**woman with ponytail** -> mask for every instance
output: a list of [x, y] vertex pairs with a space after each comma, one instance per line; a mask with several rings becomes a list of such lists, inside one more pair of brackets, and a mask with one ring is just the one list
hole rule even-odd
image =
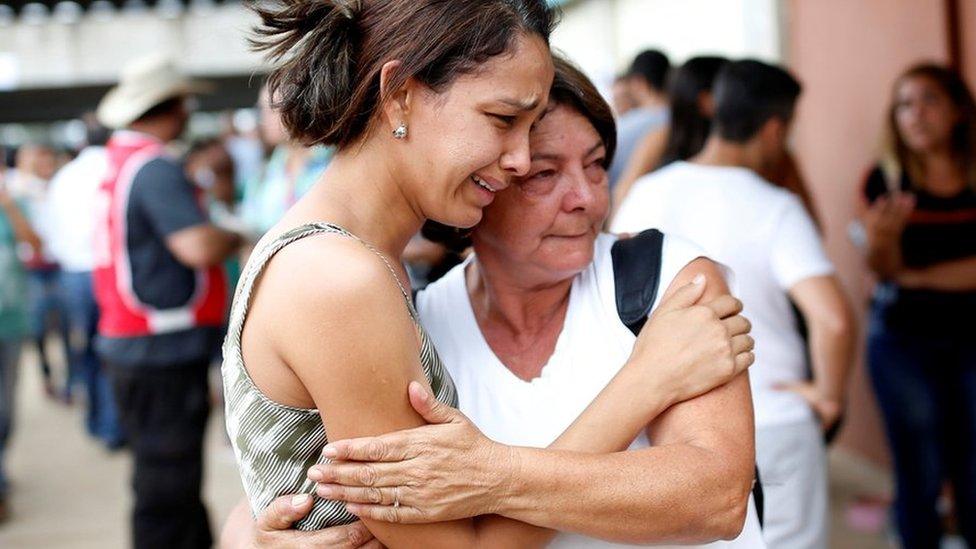
[[[223, 364], [228, 429], [252, 512], [259, 513], [282, 494], [303, 494], [310, 511], [294, 527], [309, 531], [357, 521], [342, 501], [312, 497], [316, 484], [305, 476], [310, 466], [329, 461], [320, 452], [328, 440], [376, 435], [423, 425], [422, 407], [448, 410], [458, 402], [454, 385], [418, 320], [399, 258], [408, 240], [428, 220], [464, 229], [476, 225], [496, 194], [530, 172], [529, 131], [545, 111], [554, 69], [547, 42], [554, 16], [545, 0], [288, 0], [282, 5], [257, 10], [263, 21], [254, 44], [280, 63], [270, 77], [270, 93], [291, 135], [307, 144], [334, 145], [338, 152], [320, 180], [257, 245], [241, 277], [232, 308]], [[550, 448], [581, 453], [534, 450], [537, 459], [593, 461], [591, 452], [612, 452], [625, 448], [656, 413], [740, 371], [718, 317], [703, 319], [701, 306], [674, 311], [667, 322], [650, 321], [637, 340], [622, 380], [603, 393]], [[394, 519], [400, 508], [397, 489], [376, 489], [394, 520], [363, 517], [363, 524], [387, 547], [537, 547], [547, 543], [556, 532], [496, 515], [423, 524], [404, 524]], [[481, 462], [512, 471], [516, 448], [493, 443], [480, 434], [473, 445], [458, 450]], [[741, 528], [745, 506], [730, 505], [723, 526]], [[733, 489], [746, 501], [749, 475]], [[700, 293], [705, 281], [683, 287], [684, 294]]]

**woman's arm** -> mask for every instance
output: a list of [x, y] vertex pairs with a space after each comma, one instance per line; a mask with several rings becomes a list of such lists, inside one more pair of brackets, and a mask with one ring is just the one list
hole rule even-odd
[[[740, 530], [753, 472], [750, 398], [746, 379], [739, 375], [731, 385], [695, 399], [701, 403], [675, 406], [665, 415], [680, 418], [664, 424], [660, 448], [608, 454], [626, 448], [651, 419], [636, 412], [649, 407], [656, 415], [670, 405], [668, 382], [654, 376], [680, 370], [666, 367], [667, 361], [677, 361], [695, 335], [681, 333], [679, 310], [689, 316], [687, 326], [698, 328], [697, 340], [713, 343], [718, 353], [747, 355], [752, 343], [748, 335], [738, 335], [730, 342], [730, 333], [745, 334], [749, 323], [739, 316], [726, 325], [716, 319], [736, 313], [739, 303], [730, 297], [714, 263], [698, 259], [685, 269], [640, 336], [635, 355], [647, 348], [665, 349], [653, 372], [628, 364], [549, 450], [508, 447], [509, 458], [488, 462], [485, 447], [502, 446], [485, 439], [459, 412], [424, 414], [434, 426], [377, 438], [333, 442], [328, 448], [337, 459], [398, 463], [337, 463], [315, 467], [310, 475], [331, 498], [375, 504], [353, 507], [358, 515], [387, 518], [394, 488], [406, 507], [400, 508], [395, 519], [410, 522], [494, 512], [560, 530], [574, 531], [594, 537], [626, 542], [702, 541], [728, 537]], [[689, 306], [703, 297], [684, 282], [704, 274], [709, 297], [727, 296], [713, 301], [719, 309]], [[679, 414], [679, 410], [699, 408], [729, 422], [713, 433], [706, 417]], [[670, 444], [669, 434], [677, 431], [687, 444]], [[653, 339], [663, 324], [669, 327], [667, 338]], [[729, 410], [741, 411], [741, 420], [726, 418]], [[709, 334], [702, 327], [712, 327], [721, 334]], [[364, 488], [361, 478], [370, 478], [371, 485]], [[698, 363], [710, 367], [720, 359]], [[713, 382], [691, 397], [717, 385]], [[723, 312], [721, 303], [733, 306]], [[683, 482], [658, 481], [677, 478]]]
[[[382, 434], [423, 425], [423, 420], [412, 408], [406, 396], [408, 383], [415, 381], [428, 388], [419, 360], [418, 334], [393, 279], [378, 258], [352, 239], [320, 238], [302, 240], [281, 251], [269, 265], [262, 281], [266, 318], [282, 319], [267, 326], [272, 348], [295, 373], [319, 410], [331, 440]], [[453, 548], [542, 547], [554, 533], [501, 516], [423, 524], [406, 525], [363, 518], [368, 529], [387, 547]]]
[[867, 207], [863, 217], [867, 238], [867, 250], [866, 257], [869, 268], [881, 279], [892, 279], [904, 269], [900, 240], [909, 216], [914, 208], [914, 198], [909, 193], [884, 194]]
[[0, 209], [7, 217], [10, 223], [15, 239], [19, 242], [29, 245], [35, 253], [39, 253], [42, 245], [40, 237], [36, 233], [16, 202], [10, 195], [5, 188], [0, 187]]
[[[705, 394], [673, 406], [651, 423], [648, 432], [653, 448], [604, 454], [614, 449], [615, 437], [581, 430], [586, 423], [585, 416], [549, 448], [554, 449], [581, 450], [589, 454], [520, 450], [519, 469], [508, 496], [499, 500], [496, 512], [534, 524], [622, 543], [699, 543], [736, 537], [742, 529], [754, 474], [754, 442], [752, 404], [747, 375], [741, 373], [731, 382]], [[698, 259], [681, 271], [672, 284], [672, 290], [703, 273], [707, 278], [705, 301], [729, 294], [715, 263]], [[606, 431], [613, 419], [628, 415], [628, 408], [615, 401], [616, 409], [606, 408], [606, 417], [594, 417], [592, 427]], [[627, 381], [615, 379], [609, 389]], [[608, 393], [597, 398], [614, 398]]]
[[937, 263], [923, 268], [915, 269], [905, 269], [896, 275], [896, 281], [902, 286], [908, 288], [928, 289], [952, 292], [966, 292], [976, 290], [976, 257], [969, 257], [961, 259]]
[[275, 499], [257, 519], [252, 518], [249, 504], [246, 498], [242, 498], [229, 515], [220, 534], [219, 545], [220, 549], [252, 549], [256, 548], [271, 549], [316, 548], [327, 549], [383, 549], [381, 545], [361, 522], [312, 531], [296, 531], [291, 529], [294, 523], [303, 518], [312, 510], [312, 498], [306, 494], [283, 496]]

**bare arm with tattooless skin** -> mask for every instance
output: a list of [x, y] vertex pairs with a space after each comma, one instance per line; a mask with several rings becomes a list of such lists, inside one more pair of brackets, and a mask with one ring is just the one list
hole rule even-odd
[[[356, 515], [380, 520], [420, 522], [494, 513], [557, 529], [624, 543], [702, 542], [735, 537], [741, 528], [746, 507], [727, 503], [748, 498], [754, 460], [751, 403], [746, 375], [739, 375], [730, 383], [669, 408], [649, 422], [621, 421], [642, 405], [635, 398], [649, 399], [647, 391], [636, 395], [630, 390], [641, 383], [628, 379], [629, 370], [624, 369], [573, 425], [547, 450], [509, 446], [507, 459], [489, 459], [500, 452], [459, 412], [424, 400], [414, 404], [427, 420], [440, 425], [370, 438], [332, 442], [324, 452], [337, 462], [313, 467], [309, 477], [322, 483], [320, 496], [360, 503], [349, 507]], [[718, 299], [728, 291], [713, 262], [698, 259], [679, 273], [669, 294], [700, 273], [709, 277], [704, 298]], [[655, 447], [622, 452], [645, 425]], [[684, 307], [680, 295], [663, 303], [659, 312], [665, 318], [673, 306]], [[734, 336], [732, 345], [752, 349], [750, 336]], [[691, 309], [689, 314], [718, 315], [707, 308]], [[640, 478], [656, 480], [652, 482], [634, 482]], [[645, 520], [666, 515], [667, 520]], [[395, 495], [401, 506], [393, 507]]]
[[[329, 497], [351, 501], [387, 503], [383, 506], [365, 506], [356, 512], [405, 522], [428, 521], [490, 513], [504, 513], [533, 523], [618, 541], [647, 542], [681, 541], [686, 543], [732, 537], [741, 529], [744, 506], [728, 504], [729, 499], [744, 500], [751, 484], [752, 454], [751, 435], [751, 404], [745, 377], [739, 374], [731, 384], [665, 410], [650, 391], [631, 391], [647, 382], [628, 378], [635, 369], [624, 369], [566, 434], [550, 449], [584, 449], [560, 452], [523, 448], [500, 452], [459, 412], [424, 398], [428, 394], [416, 384], [411, 385], [411, 404], [434, 426], [393, 433], [376, 438], [340, 441], [330, 445], [338, 457], [369, 457], [382, 461], [411, 456], [407, 462], [373, 464], [379, 467], [364, 477], [352, 462], [321, 470], [323, 479], [341, 477], [352, 486], [328, 485]], [[644, 331], [648, 333], [666, 322], [674, 327], [677, 310], [684, 309], [686, 329], [666, 337], [678, 345], [677, 336], [694, 338], [693, 324], [704, 318], [723, 315], [740, 307], [736, 300], [721, 295], [708, 306], [689, 306], [700, 297], [687, 282], [697, 274], [708, 273], [706, 295], [713, 297], [725, 288], [712, 262], [698, 260], [682, 271]], [[657, 419], [647, 428], [658, 447], [632, 452], [620, 452], [648, 422], [619, 423], [639, 406], [651, 406]], [[696, 368], [669, 382], [686, 384], [675, 397], [681, 401], [725, 381], [706, 368]], [[730, 315], [722, 326], [743, 349], [752, 349], [746, 319]], [[391, 508], [393, 490], [381, 487], [386, 474], [396, 475], [396, 466], [418, 476], [403, 481], [410, 489], [397, 489], [401, 507]], [[265, 539], [277, 534], [268, 527], [270, 517], [281, 516], [286, 507], [275, 506], [261, 515], [258, 530]], [[651, 478], [660, 473], [662, 481], [639, 486], [633, 478]], [[742, 407], [739, 421], [724, 421], [729, 410]], [[655, 368], [656, 375], [680, 375], [681, 369]], [[663, 343], [657, 338], [647, 338], [642, 342], [650, 347]], [[573, 480], [580, 478], [602, 479], [582, 486]], [[232, 527], [246, 530], [253, 526], [242, 520]], [[751, 351], [740, 354], [742, 363], [751, 362]], [[666, 516], [669, 520], [647, 521], [647, 516]], [[605, 514], [614, 517], [609, 526], [599, 517]], [[361, 486], [360, 478], [370, 478], [372, 486]], [[424, 456], [407, 454], [423, 447]], [[557, 477], [550, 474], [553, 470], [565, 471]]]
[[310, 531], [297, 531], [291, 529], [294, 523], [307, 515], [312, 509], [312, 497], [307, 494], [282, 496], [275, 499], [267, 509], [256, 520], [252, 518], [247, 502], [243, 500], [232, 510], [222, 530], [220, 537], [220, 549], [241, 549], [257, 547], [268, 549], [313, 549], [380, 549], [384, 547], [360, 521], [351, 524]]

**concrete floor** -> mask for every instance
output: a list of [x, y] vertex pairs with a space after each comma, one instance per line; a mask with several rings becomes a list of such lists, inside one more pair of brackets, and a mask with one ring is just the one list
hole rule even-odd
[[[7, 467], [12, 486], [10, 520], [0, 525], [0, 548], [103, 549], [128, 547], [127, 512], [130, 501], [128, 482], [130, 459], [126, 452], [109, 453], [83, 433], [81, 406], [67, 407], [42, 397], [39, 372], [33, 356], [28, 354], [21, 369], [14, 438], [7, 457]], [[890, 489], [885, 474], [854, 458], [835, 452], [832, 456], [832, 549], [884, 549], [888, 547], [882, 534], [856, 532], [847, 526], [848, 503], [860, 496], [882, 494]], [[226, 444], [219, 412], [212, 416], [208, 434], [205, 495], [215, 532], [242, 494], [231, 448]]]

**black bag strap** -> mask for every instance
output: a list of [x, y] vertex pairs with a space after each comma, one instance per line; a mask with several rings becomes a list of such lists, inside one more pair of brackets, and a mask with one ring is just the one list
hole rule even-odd
[[624, 325], [637, 335], [645, 323], [656, 298], [660, 276], [663, 242], [663, 233], [655, 229], [648, 229], [630, 238], [619, 239], [612, 246], [611, 253], [614, 275], [617, 312]]
[[[655, 229], [648, 229], [630, 238], [623, 238], [614, 243], [611, 252], [615, 284], [615, 296], [618, 315], [625, 326], [637, 336], [647, 320], [656, 297], [660, 280], [664, 234]], [[760, 526], [764, 524], [764, 496], [760, 480], [758, 467], [755, 467], [755, 479], [752, 491]]]

